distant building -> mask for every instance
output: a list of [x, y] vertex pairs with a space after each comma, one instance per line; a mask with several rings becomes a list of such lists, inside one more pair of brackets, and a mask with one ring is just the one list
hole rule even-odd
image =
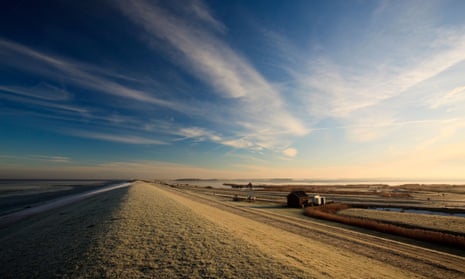
[[300, 208], [305, 207], [308, 203], [309, 198], [307, 194], [303, 191], [294, 191], [287, 195], [287, 206], [289, 207]]
[[313, 201], [313, 205], [319, 206], [320, 205], [325, 205], [326, 203], [326, 198], [319, 195], [315, 195], [315, 197], [314, 195], [312, 199]]

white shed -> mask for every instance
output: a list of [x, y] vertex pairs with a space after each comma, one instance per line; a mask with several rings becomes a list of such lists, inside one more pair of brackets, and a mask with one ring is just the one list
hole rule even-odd
[[326, 198], [319, 195], [315, 195], [314, 197], [313, 195], [313, 205], [322, 205], [326, 204]]

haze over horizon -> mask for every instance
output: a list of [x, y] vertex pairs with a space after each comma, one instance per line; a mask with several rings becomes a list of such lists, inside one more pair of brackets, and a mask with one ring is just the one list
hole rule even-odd
[[465, 0], [432, 1], [205, 1], [197, 0], [175, 1], [74, 1], [44, 1], [0, 2], [0, 178], [220, 178], [362, 179], [465, 180]]

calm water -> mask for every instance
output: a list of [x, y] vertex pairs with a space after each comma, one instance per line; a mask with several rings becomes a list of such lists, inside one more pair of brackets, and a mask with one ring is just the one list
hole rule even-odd
[[0, 180], [0, 196], [11, 196], [36, 194], [40, 193], [49, 192], [63, 191], [70, 190], [78, 188], [86, 188], [94, 186], [96, 187], [110, 184], [114, 181], [104, 180]]
[[124, 181], [98, 180], [0, 180], [0, 215], [3, 215], [11, 213], [24, 209], [31, 208], [65, 196], [96, 190], [106, 186], [122, 182]]

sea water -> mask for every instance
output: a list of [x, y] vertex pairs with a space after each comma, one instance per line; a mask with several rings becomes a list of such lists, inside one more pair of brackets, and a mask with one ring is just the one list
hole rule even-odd
[[9, 213], [24, 209], [56, 199], [68, 195], [94, 190], [109, 185], [117, 183], [122, 181], [102, 180], [0, 180], [0, 215], [9, 214]]

